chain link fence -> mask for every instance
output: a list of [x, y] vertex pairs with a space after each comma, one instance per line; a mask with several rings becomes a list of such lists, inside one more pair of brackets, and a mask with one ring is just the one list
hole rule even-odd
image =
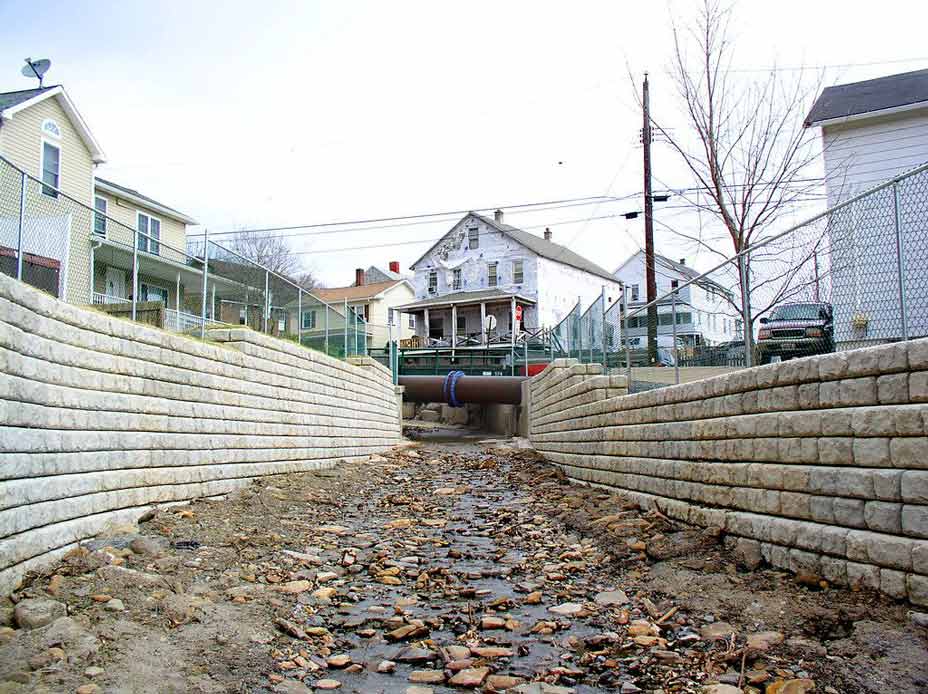
[[[602, 317], [603, 347], [600, 352], [596, 345], [601, 298], [579, 316], [579, 308], [562, 321], [555, 333], [576, 320], [578, 341], [558, 355], [603, 363], [612, 373], [626, 372], [632, 392], [703, 378], [754, 365], [928, 336], [928, 288], [922, 279], [928, 272], [928, 163], [840, 203], [794, 227], [754, 242], [749, 248], [700, 275], [687, 267], [656, 300], [623, 310], [623, 298], [606, 308]], [[657, 345], [649, 350], [648, 321], [655, 318]]]
[[209, 328], [243, 326], [340, 357], [367, 354], [372, 341], [379, 338], [354, 306], [328, 304], [297, 283], [203, 236], [187, 239], [185, 234], [171, 244], [164, 221], [138, 215], [136, 228], [113, 216], [123, 207], [98, 195], [93, 208], [46, 182], [39, 181], [0, 156], [0, 271], [76, 305], [88, 305], [108, 314], [150, 324], [169, 331], [204, 337]]

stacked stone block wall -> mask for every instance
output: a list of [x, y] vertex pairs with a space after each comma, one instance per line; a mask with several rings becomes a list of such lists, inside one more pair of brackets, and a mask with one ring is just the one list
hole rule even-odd
[[795, 572], [815, 573], [836, 584], [870, 587], [923, 606], [928, 601], [928, 340], [918, 340], [767, 365], [692, 383], [630, 395], [614, 393], [624, 386], [591, 366], [558, 359], [531, 381], [530, 438], [535, 448], [560, 467], [574, 480], [618, 489], [633, 500], [690, 524], [721, 527], [737, 552]]
[[9, 591], [27, 570], [42, 565], [110, 524], [134, 520], [153, 505], [225, 494], [260, 476], [330, 467], [346, 460], [360, 460], [394, 446], [401, 438], [398, 399], [388, 370], [367, 357], [347, 363], [247, 329], [213, 330], [206, 343], [66, 304], [0, 274], [0, 592]]

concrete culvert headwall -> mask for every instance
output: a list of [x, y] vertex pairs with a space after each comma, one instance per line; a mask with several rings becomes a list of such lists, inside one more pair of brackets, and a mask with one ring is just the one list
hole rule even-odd
[[765, 561], [780, 568], [819, 576], [835, 584], [870, 587], [925, 607], [928, 600], [928, 340], [917, 340], [772, 364], [706, 380], [630, 395], [615, 392], [625, 384], [598, 374], [598, 367], [558, 359], [531, 381], [529, 424], [532, 445], [575, 480], [614, 488], [646, 507], [657, 507], [670, 517], [705, 527], [721, 527], [728, 543], [748, 566]]
[[153, 505], [227, 493], [260, 476], [317, 469], [382, 452], [401, 441], [400, 402], [388, 371], [366, 356], [345, 362], [245, 329], [210, 331], [211, 345], [66, 304], [0, 274], [0, 592], [10, 592], [25, 572], [43, 565], [110, 524], [134, 521]]

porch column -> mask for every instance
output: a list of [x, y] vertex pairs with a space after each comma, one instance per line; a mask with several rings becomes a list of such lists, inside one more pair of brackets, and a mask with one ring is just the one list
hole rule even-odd
[[175, 310], [178, 314], [179, 312], [180, 298], [181, 278], [179, 271], [176, 276], [175, 304]]
[[483, 345], [488, 345], [488, 334], [486, 326], [486, 302], [481, 302], [480, 306], [481, 312], [481, 341]]
[[511, 329], [511, 343], [514, 345], [516, 341], [516, 299], [514, 295], [511, 299], [510, 313]]
[[430, 334], [429, 313], [429, 309], [424, 307], [424, 327], [423, 344], [426, 344]]
[[452, 323], [451, 338], [452, 351], [456, 345], [457, 329], [457, 304], [452, 304], [451, 321]]

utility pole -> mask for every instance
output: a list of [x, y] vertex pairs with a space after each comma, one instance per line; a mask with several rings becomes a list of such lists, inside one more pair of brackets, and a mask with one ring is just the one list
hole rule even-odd
[[[643, 125], [641, 135], [643, 145], [644, 173], [645, 254], [646, 258], [646, 300], [649, 304], [656, 299], [655, 255], [653, 229], [653, 208], [651, 162], [651, 150], [652, 136], [649, 106], [649, 86], [647, 73], [645, 73], [642, 91], [643, 119]], [[658, 323], [658, 313], [656, 305], [650, 305], [647, 311], [648, 365], [657, 365], [658, 357], [657, 333]]]

